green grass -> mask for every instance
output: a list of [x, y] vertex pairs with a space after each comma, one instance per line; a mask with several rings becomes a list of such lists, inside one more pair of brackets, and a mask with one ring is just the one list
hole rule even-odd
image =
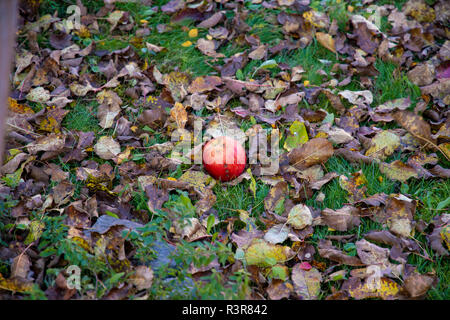
[[256, 189], [256, 199], [249, 189], [250, 182], [244, 180], [243, 182], [235, 186], [227, 186], [219, 184], [215, 186], [213, 190], [216, 195], [217, 200], [213, 208], [218, 211], [218, 215], [221, 220], [233, 216], [237, 216], [240, 214], [235, 210], [244, 210], [250, 212], [252, 217], [259, 217], [264, 211], [264, 199], [268, 193], [270, 187], [262, 183], [257, 180]]
[[406, 75], [403, 71], [396, 75], [396, 65], [392, 63], [376, 60], [375, 67], [379, 72], [379, 74], [376, 78], [372, 91], [374, 98], [373, 106], [376, 106], [387, 101], [400, 98], [410, 97], [413, 104], [415, 104], [421, 95], [420, 90], [417, 86], [410, 82]]
[[87, 132], [91, 131], [98, 132], [101, 128], [98, 123], [97, 117], [95, 116], [96, 112], [96, 107], [93, 105], [87, 105], [77, 102], [74, 108], [70, 110], [66, 116], [63, 121], [63, 126], [70, 130], [75, 130]]

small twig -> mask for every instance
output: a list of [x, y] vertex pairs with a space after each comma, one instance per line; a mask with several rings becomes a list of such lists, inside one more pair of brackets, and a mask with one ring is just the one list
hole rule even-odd
[[441, 152], [448, 161], [450, 161], [450, 159], [442, 148], [435, 144], [431, 141], [424, 137], [422, 137], [413, 133], [414, 132], [409, 131], [413, 136], [426, 142], [430, 144]]

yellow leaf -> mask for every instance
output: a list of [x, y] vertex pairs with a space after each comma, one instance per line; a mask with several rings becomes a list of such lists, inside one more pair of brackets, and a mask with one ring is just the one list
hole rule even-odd
[[316, 35], [316, 37], [319, 43], [327, 49], [335, 53], [336, 53], [335, 44], [334, 40], [331, 35], [321, 32], [317, 32]]
[[382, 278], [374, 284], [367, 281], [365, 283], [349, 289], [349, 293], [351, 297], [357, 299], [376, 298], [380, 298], [384, 300], [389, 299], [393, 299], [397, 298], [400, 292], [400, 286], [395, 282], [387, 278]]
[[286, 246], [276, 245], [271, 244], [261, 239], [254, 239], [250, 245], [247, 249], [245, 253], [245, 258], [248, 265], [254, 265], [262, 267], [266, 267], [274, 265], [280, 262], [285, 262], [291, 254], [290, 248]]
[[185, 47], [189, 47], [193, 44], [192, 43], [191, 41], [187, 41], [181, 44], [183, 45], [181, 46]]
[[55, 118], [51, 117], [48, 118], [43, 120], [40, 124], [40, 130], [48, 132], [60, 133], [59, 126], [60, 125], [59, 123]]
[[193, 38], [198, 36], [198, 29], [194, 28], [195, 29], [191, 29], [188, 34], [190, 38]]
[[173, 108], [171, 109], [170, 114], [172, 118], [176, 123], [179, 129], [184, 129], [185, 125], [187, 121], [188, 115], [182, 103], [176, 102]]

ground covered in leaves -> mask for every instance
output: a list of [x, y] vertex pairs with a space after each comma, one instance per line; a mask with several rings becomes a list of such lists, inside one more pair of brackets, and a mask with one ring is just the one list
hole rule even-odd
[[[449, 299], [450, 114], [450, 2], [427, 0], [392, 1], [288, 0], [204, 1], [189, 0], [116, 2], [87, 0], [59, 1], [22, 1], [14, 67], [12, 71], [5, 159], [0, 171], [0, 299], [423, 299]], [[180, 148], [200, 137], [193, 134], [195, 121], [201, 121], [203, 141], [222, 135], [223, 129], [241, 129], [247, 138], [279, 131], [279, 167], [269, 175], [261, 163], [248, 164], [242, 176], [225, 184], [211, 178], [199, 164], [188, 164]], [[178, 142], [171, 139], [174, 130], [182, 130]], [[270, 156], [277, 156], [274, 148], [269, 147]], [[79, 274], [79, 288], [74, 288]]]

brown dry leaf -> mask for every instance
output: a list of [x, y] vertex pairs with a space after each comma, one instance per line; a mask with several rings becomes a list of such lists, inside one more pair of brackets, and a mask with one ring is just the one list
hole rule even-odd
[[316, 37], [319, 43], [323, 46], [329, 50], [334, 53], [336, 53], [335, 42], [332, 36], [326, 33], [320, 32], [316, 32]]
[[277, 0], [278, 5], [283, 6], [290, 6], [294, 4], [295, 0]]
[[153, 280], [153, 272], [149, 267], [142, 265], [141, 266], [137, 266], [135, 269], [135, 273], [129, 279], [132, 284], [136, 286], [137, 290], [141, 290], [148, 289], [152, 286]]
[[202, 192], [201, 197], [195, 204], [196, 211], [200, 216], [207, 212], [215, 205], [216, 201], [216, 196], [212, 190], [211, 188], [207, 188]]
[[433, 220], [433, 222], [436, 226], [428, 237], [428, 240], [432, 249], [436, 252], [437, 255], [442, 256], [448, 256], [449, 252], [444, 245], [444, 241], [447, 237], [444, 236], [445, 229], [449, 229], [448, 224], [449, 226], [450, 216], [449, 214], [443, 214], [439, 216], [436, 216]]
[[165, 111], [162, 107], [158, 107], [151, 110], [144, 110], [142, 114], [137, 118], [139, 122], [152, 128], [157, 128], [163, 125], [167, 119], [167, 115]]
[[34, 142], [27, 145], [28, 152], [32, 154], [36, 154], [40, 151], [59, 151], [63, 149], [64, 147], [66, 136], [61, 134], [55, 134], [53, 133], [47, 136], [42, 136], [36, 139]]
[[222, 80], [220, 77], [214, 76], [201, 76], [196, 78], [191, 82], [191, 83], [188, 88], [189, 93], [201, 93], [214, 90], [218, 88], [216, 87], [222, 84]]
[[419, 22], [423, 23], [424, 22], [432, 22], [435, 20], [436, 16], [435, 10], [431, 7], [423, 0], [410, 0], [402, 8], [405, 15], [408, 15], [412, 17]]
[[346, 254], [342, 251], [333, 246], [331, 241], [327, 240], [321, 239], [318, 245], [318, 251], [320, 256], [331, 260], [338, 263], [347, 265], [352, 266], [362, 266], [364, 265], [359, 258], [354, 256], [350, 256]]
[[264, 240], [272, 244], [275, 244], [282, 243], [287, 239], [290, 232], [291, 231], [289, 227], [284, 224], [277, 224], [272, 227], [269, 230], [268, 229], [264, 235]]
[[343, 285], [343, 289], [349, 293], [352, 298], [360, 300], [370, 298], [379, 298], [385, 300], [389, 300], [398, 299], [402, 298], [401, 291], [401, 287], [397, 283], [390, 279], [382, 277], [384, 278], [380, 278], [379, 285], [375, 285], [367, 280], [362, 284], [361, 279], [357, 278], [352, 278], [346, 281]]
[[146, 48], [150, 51], [152, 51], [156, 53], [166, 50], [167, 50], [166, 48], [152, 44], [148, 42], [144, 43], [146, 44]]
[[182, 103], [176, 102], [173, 108], [171, 109], [170, 114], [172, 120], [176, 122], [178, 129], [184, 129], [188, 116], [187, 112]]
[[269, 212], [273, 212], [278, 208], [283, 205], [286, 195], [288, 192], [288, 186], [286, 182], [282, 181], [283, 182], [278, 182], [275, 186], [270, 189], [269, 193], [264, 200], [264, 204], [265, 210]]
[[75, 187], [69, 182], [65, 181], [61, 182], [57, 185], [57, 186], [53, 188], [53, 199], [55, 203], [56, 204], [60, 206], [69, 202], [75, 191]]
[[347, 231], [360, 224], [359, 209], [351, 206], [345, 206], [340, 209], [334, 210], [327, 208], [323, 210], [321, 214], [324, 225], [325, 223], [329, 227], [339, 231]]
[[97, 155], [101, 158], [107, 160], [113, 159], [116, 156], [121, 152], [121, 148], [119, 143], [109, 136], [102, 136], [94, 146], [94, 150]]
[[117, 116], [121, 111], [120, 105], [122, 104], [122, 101], [118, 95], [114, 91], [108, 90], [103, 90], [97, 94], [97, 100], [100, 105], [99, 105], [97, 113], [97, 118], [100, 120], [99, 125], [104, 129], [113, 127], [114, 121]]
[[31, 262], [27, 254], [20, 254], [14, 258], [11, 267], [11, 278], [19, 278], [26, 279], [28, 278], [28, 274], [30, 270], [31, 264]]
[[267, 288], [266, 291], [269, 297], [269, 299], [274, 300], [280, 300], [284, 298], [286, 299], [290, 296], [294, 289], [291, 283], [289, 282], [284, 281], [276, 279], [274, 279]]
[[20, 152], [8, 159], [7, 157], [6, 161], [8, 161], [1, 167], [0, 168], [0, 175], [2, 175], [11, 174], [15, 172], [21, 163], [29, 157], [29, 155], [25, 153], [21, 152]]
[[311, 189], [316, 190], [320, 190], [323, 185], [324, 185], [333, 179], [339, 176], [338, 175], [336, 172], [329, 172], [322, 177], [316, 180], [313, 180], [310, 184]]
[[60, 133], [60, 130], [61, 124], [64, 118], [69, 112], [69, 110], [66, 110], [61, 107], [57, 107], [53, 106], [54, 107], [48, 107], [46, 108], [47, 112], [47, 118], [41, 121], [39, 126], [42, 131], [57, 133]]
[[21, 278], [13, 278], [5, 279], [0, 273], [0, 289], [9, 291], [14, 292], [29, 292], [31, 291], [33, 287], [33, 283], [32, 283]]
[[262, 46], [258, 46], [256, 49], [249, 53], [248, 57], [253, 60], [261, 60], [265, 57], [267, 52], [267, 47], [264, 45], [260, 45]]
[[416, 138], [418, 139], [421, 145], [428, 145], [429, 149], [433, 147], [430, 142], [434, 144], [437, 142], [432, 138], [430, 125], [420, 116], [412, 112], [403, 110], [404, 111], [396, 111], [393, 115], [394, 120], [405, 129], [409, 132]]
[[411, 177], [418, 178], [418, 173], [416, 169], [406, 164], [399, 160], [397, 160], [389, 164], [384, 163], [380, 163], [379, 167], [381, 172], [391, 179], [400, 181], [404, 183]]
[[421, 274], [414, 272], [405, 279], [403, 286], [408, 293], [411, 298], [419, 298], [424, 296], [432, 286], [436, 280], [435, 276], [425, 274]]
[[400, 145], [400, 137], [393, 132], [389, 130], [383, 130], [375, 135], [370, 141], [370, 146], [367, 150], [365, 154], [366, 156], [370, 156], [381, 160], [385, 160], [388, 156], [392, 155], [395, 151]]
[[390, 251], [386, 248], [383, 248], [371, 243], [364, 239], [361, 239], [355, 243], [358, 255], [363, 263], [368, 266], [373, 265], [379, 265], [383, 266], [391, 264], [388, 259]]
[[211, 17], [210, 17], [207, 19], [202, 21], [197, 27], [201, 28], [205, 28], [207, 29], [211, 28], [215, 26], [221, 21], [224, 16], [224, 14], [222, 11], [214, 13]]
[[344, 174], [339, 177], [339, 183], [341, 187], [348, 192], [349, 196], [349, 202], [353, 203], [360, 200], [365, 197], [367, 189], [368, 181], [361, 169], [360, 171], [353, 173], [351, 179], [347, 178]]
[[322, 275], [316, 268], [312, 268], [307, 271], [301, 268], [301, 264], [299, 263], [294, 266], [292, 270], [292, 275], [291, 275], [295, 293], [300, 299], [305, 300], [316, 300], [320, 293], [320, 288], [322, 279]]
[[145, 186], [145, 191], [146, 195], [149, 199], [147, 203], [150, 211], [154, 213], [161, 209], [163, 204], [168, 200], [169, 200], [169, 194], [167, 190], [165, 189], [159, 188], [155, 185], [154, 184], [150, 184]]
[[339, 114], [343, 114], [346, 112], [346, 108], [345, 107], [338, 96], [332, 93], [330, 90], [326, 89], [322, 91], [326, 96], [329, 100], [332, 106], [338, 113]]
[[111, 25], [109, 32], [112, 32], [117, 26], [117, 25], [122, 18], [124, 17], [125, 13], [124, 11], [116, 10], [112, 12], [111, 12], [107, 19], [106, 19]]
[[184, 99], [187, 94], [187, 89], [189, 85], [189, 76], [185, 73], [173, 71], [166, 75], [162, 78], [163, 83], [169, 91], [174, 101], [180, 102]]
[[200, 222], [197, 218], [189, 218], [182, 221], [175, 221], [174, 224], [176, 233], [182, 238], [189, 242], [200, 240], [208, 237], [208, 234], [206, 233], [206, 229]]
[[221, 58], [225, 57], [225, 55], [221, 53], [217, 53], [215, 50], [215, 42], [212, 40], [208, 40], [201, 38], [197, 40], [197, 42], [196, 47], [204, 54], [211, 57], [216, 58]]
[[301, 146], [292, 150], [288, 155], [289, 163], [293, 166], [300, 170], [305, 169], [313, 165], [323, 163], [327, 161], [333, 154], [334, 150], [331, 142], [323, 138], [315, 138], [310, 140]]
[[411, 104], [411, 100], [408, 96], [408, 98], [401, 98], [393, 100], [388, 101], [378, 106], [375, 110], [376, 112], [383, 113], [390, 112], [398, 110], [404, 110], [408, 109]]
[[339, 95], [348, 100], [351, 104], [360, 105], [370, 105], [373, 101], [373, 95], [371, 91], [367, 90], [359, 91], [355, 91], [345, 90], [340, 92], [339, 91]]
[[354, 139], [352, 135], [343, 129], [333, 126], [332, 128], [330, 123], [328, 123], [321, 126], [318, 131], [326, 134], [328, 140], [335, 144], [346, 144], [351, 142], [355, 140]]
[[87, 80], [87, 84], [85, 85], [83, 85], [77, 82], [72, 83], [69, 87], [72, 93], [77, 96], [84, 96], [89, 92], [95, 90], [95, 89]]
[[246, 248], [251, 244], [254, 239], [259, 239], [263, 237], [264, 236], [264, 232], [255, 228], [250, 231], [248, 231], [244, 229], [239, 230], [239, 232], [235, 233], [232, 234], [230, 238], [232, 242], [236, 244], [237, 247], [242, 249]]

